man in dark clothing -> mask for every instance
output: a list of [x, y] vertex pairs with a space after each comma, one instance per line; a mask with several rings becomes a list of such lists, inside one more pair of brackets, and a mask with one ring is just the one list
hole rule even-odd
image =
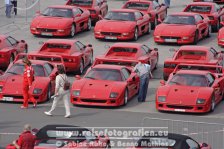
[[16, 16], [17, 14], [17, 0], [13, 0], [11, 1], [12, 3], [14, 8], [14, 12]]
[[28, 124], [27, 123], [24, 127], [24, 129], [22, 133], [20, 135], [17, 141], [13, 141], [13, 145], [18, 149], [33, 149], [35, 144], [35, 140], [36, 138], [31, 132], [31, 126]]

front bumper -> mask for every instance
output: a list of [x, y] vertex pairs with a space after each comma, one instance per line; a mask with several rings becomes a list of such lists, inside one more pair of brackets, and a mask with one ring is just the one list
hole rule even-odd
[[48, 36], [66, 36], [70, 35], [71, 30], [70, 28], [66, 29], [56, 29], [40, 28], [30, 28], [30, 32], [35, 35]]
[[[0, 96], [0, 101], [5, 102], [20, 103], [21, 103], [25, 100], [24, 99], [22, 94], [3, 94], [1, 95]], [[43, 102], [45, 101], [46, 97], [43, 96], [43, 94], [39, 95], [33, 95], [34, 98], [38, 103]], [[29, 103], [31, 103], [30, 100]]]
[[165, 43], [180, 44], [189, 44], [194, 42], [194, 36], [190, 37], [185, 36], [187, 37], [172, 36], [164, 36], [166, 35], [162, 36], [155, 36], [154, 34], [154, 41], [157, 43]]
[[94, 35], [96, 39], [100, 39], [113, 40], [128, 40], [133, 39], [134, 35], [134, 33], [128, 33], [124, 35], [124, 33], [119, 33], [105, 32], [94, 32]]

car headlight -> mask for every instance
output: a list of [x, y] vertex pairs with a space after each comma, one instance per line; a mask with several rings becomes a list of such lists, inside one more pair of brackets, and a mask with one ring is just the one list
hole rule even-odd
[[60, 29], [56, 30], [59, 32], [64, 32], [66, 30]]
[[223, 38], [221, 39], [219, 40], [223, 42], [224, 42], [224, 38]]
[[206, 100], [204, 99], [202, 99], [198, 98], [196, 102], [198, 104], [204, 104]]
[[42, 90], [43, 89], [36, 88], [33, 90], [33, 94], [41, 94]]
[[118, 97], [118, 93], [114, 92], [111, 92], [110, 97], [111, 98], [117, 98]]
[[31, 26], [31, 30], [36, 30], [36, 28], [32, 27]]
[[101, 32], [99, 31], [95, 31], [95, 34], [101, 34]]
[[158, 96], [158, 101], [161, 102], [165, 102], [166, 100], [166, 96]]
[[128, 36], [130, 34], [128, 33], [122, 33], [123, 36]]
[[183, 40], [188, 40], [190, 38], [188, 37], [182, 37]]
[[0, 93], [2, 93], [3, 87], [4, 86], [0, 86]]
[[75, 90], [74, 92], [73, 90], [73, 95], [76, 96], [80, 96], [80, 91], [79, 90]]

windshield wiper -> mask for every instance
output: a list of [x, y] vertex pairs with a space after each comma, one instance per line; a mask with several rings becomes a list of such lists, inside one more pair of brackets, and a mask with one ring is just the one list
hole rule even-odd
[[12, 74], [17, 75], [17, 73], [8, 71], [7, 73], [8, 73]]
[[84, 77], [87, 78], [95, 80], [96, 78], [91, 77], [89, 76]]

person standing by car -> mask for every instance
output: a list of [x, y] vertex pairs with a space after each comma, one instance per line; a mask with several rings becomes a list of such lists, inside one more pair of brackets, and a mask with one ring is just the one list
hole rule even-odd
[[12, 145], [15, 146], [16, 149], [33, 149], [35, 144], [36, 137], [31, 133], [31, 126], [28, 124], [27, 123], [24, 127], [24, 129], [22, 133], [20, 135], [18, 139], [19, 140], [13, 141]]
[[5, 10], [6, 16], [6, 17], [11, 18], [11, 14], [12, 4], [11, 0], [5, 0], [6, 12]]
[[70, 106], [69, 101], [70, 103], [69, 98], [69, 89], [67, 90], [65, 90], [64, 86], [67, 81], [67, 77], [65, 73], [65, 69], [63, 65], [57, 65], [58, 75], [56, 76], [56, 80], [55, 93], [53, 103], [51, 108], [50, 111], [43, 112], [47, 115], [50, 116], [52, 116], [52, 113], [55, 109], [57, 105], [60, 100], [63, 100], [65, 108], [66, 115], [64, 116], [67, 118], [71, 117], [70, 116]]
[[33, 107], [36, 107], [37, 106], [37, 102], [34, 98], [29, 92], [29, 91], [34, 80], [34, 71], [31, 65], [32, 64], [30, 60], [26, 57], [23, 60], [24, 65], [25, 63], [25, 68], [23, 76], [23, 99], [24, 97], [23, 105], [20, 107], [23, 109], [29, 108], [28, 107], [29, 98], [33, 103]]
[[149, 78], [152, 78], [151, 69], [150, 71], [151, 66], [148, 64], [143, 64], [142, 62], [138, 62], [138, 63], [134, 68], [133, 70], [139, 75], [140, 79], [140, 85], [138, 97], [138, 102], [145, 102], [148, 88], [149, 80]]
[[17, 14], [17, 0], [12, 0], [13, 8], [14, 6], [14, 12], [16, 16]]

